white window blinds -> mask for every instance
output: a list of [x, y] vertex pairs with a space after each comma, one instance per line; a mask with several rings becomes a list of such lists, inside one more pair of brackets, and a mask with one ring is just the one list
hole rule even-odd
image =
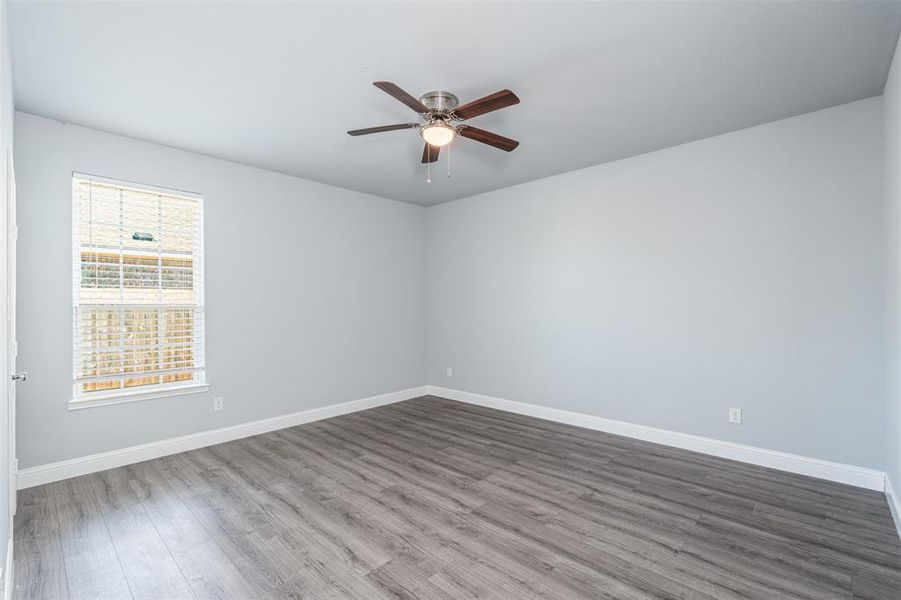
[[204, 382], [203, 227], [201, 196], [77, 174], [73, 176], [73, 235], [74, 373], [75, 401], [131, 392], [158, 390]]

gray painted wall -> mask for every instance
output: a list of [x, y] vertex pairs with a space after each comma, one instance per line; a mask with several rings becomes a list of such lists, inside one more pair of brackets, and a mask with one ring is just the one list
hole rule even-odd
[[[884, 467], [882, 143], [881, 98], [874, 98], [430, 208], [428, 214], [428, 383], [877, 469]], [[742, 426], [726, 422], [730, 405], [745, 410]]]
[[[883, 468], [885, 449], [883, 358], [885, 314], [882, 207], [882, 99], [874, 98], [524, 185], [423, 209], [24, 114], [16, 114], [20, 220], [20, 360], [32, 376], [20, 395], [19, 452], [22, 468], [429, 383], [873, 468]], [[67, 412], [71, 383], [70, 175], [73, 170], [203, 192], [206, 198], [206, 233], [209, 394]], [[744, 408], [744, 425], [727, 424], [728, 406]], [[226, 411], [212, 413], [210, 398], [226, 397]], [[256, 325], [241, 318], [255, 312]]]
[[[16, 160], [19, 197], [19, 316], [20, 364], [29, 370], [29, 383], [21, 388], [18, 405], [18, 448], [22, 468], [423, 385], [425, 369], [425, 217], [423, 208], [348, 191], [17, 112]], [[81, 172], [199, 192], [205, 196], [206, 334], [209, 393], [68, 411], [72, 376], [71, 171]], [[211, 412], [212, 397], [225, 396], [225, 411]]]
[[901, 342], [901, 253], [899, 238], [901, 234], [901, 172], [898, 167], [901, 162], [901, 57], [901, 51], [896, 49], [895, 59], [889, 73], [883, 96], [885, 188], [885, 256], [887, 332], [886, 339], [887, 434], [886, 472], [897, 494], [901, 483], [901, 353], [899, 349]]

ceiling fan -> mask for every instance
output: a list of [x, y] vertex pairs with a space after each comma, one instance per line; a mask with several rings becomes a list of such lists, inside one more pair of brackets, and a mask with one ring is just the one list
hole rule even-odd
[[422, 122], [389, 125], [348, 131], [348, 135], [355, 136], [405, 129], [417, 129], [425, 143], [421, 163], [432, 163], [438, 160], [440, 148], [449, 144], [457, 135], [474, 140], [505, 151], [510, 152], [518, 146], [520, 142], [465, 124], [455, 124], [477, 116], [517, 104], [521, 101], [512, 91], [505, 89], [460, 106], [457, 96], [447, 91], [434, 91], [426, 93], [417, 99], [392, 82], [378, 81], [372, 84], [387, 93], [418, 113]]

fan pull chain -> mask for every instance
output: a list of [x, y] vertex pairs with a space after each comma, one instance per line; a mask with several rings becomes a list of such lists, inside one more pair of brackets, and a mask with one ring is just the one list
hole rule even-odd
[[427, 145], [428, 149], [428, 153], [427, 172], [427, 183], [431, 183], [430, 169], [431, 163], [431, 146]]
[[453, 144], [448, 144], [447, 147], [447, 176], [448, 180], [451, 176], [450, 165], [450, 159], [451, 145]]

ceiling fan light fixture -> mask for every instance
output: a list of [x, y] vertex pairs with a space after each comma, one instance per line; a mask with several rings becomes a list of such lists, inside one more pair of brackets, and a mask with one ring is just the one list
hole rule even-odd
[[434, 147], [443, 147], [450, 143], [456, 136], [456, 130], [441, 119], [423, 126], [420, 131], [421, 136], [425, 142]]

